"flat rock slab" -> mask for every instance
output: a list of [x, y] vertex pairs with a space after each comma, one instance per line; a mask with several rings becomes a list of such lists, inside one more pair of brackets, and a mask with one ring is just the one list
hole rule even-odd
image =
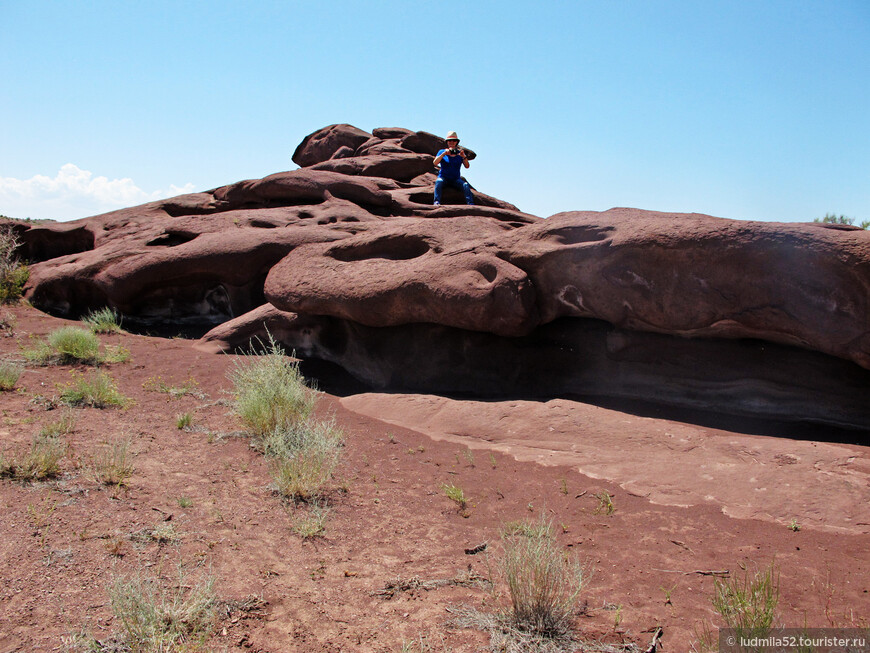
[[[718, 505], [727, 516], [743, 519], [759, 519], [789, 526], [795, 515], [801, 515], [801, 524], [837, 532], [870, 535], [870, 452], [867, 447], [792, 439], [786, 426], [779, 437], [754, 436], [659, 419], [642, 417], [566, 399], [539, 402], [518, 400], [482, 402], [427, 395], [366, 393], [343, 398], [340, 403], [353, 411], [426, 434], [432, 438], [460, 443], [474, 450], [496, 450], [522, 460], [541, 464], [573, 466], [584, 475], [616, 483], [630, 493], [642, 496], [655, 503], [674, 506]], [[488, 465], [485, 455], [477, 453], [476, 465]], [[619, 496], [613, 500], [618, 510]]]

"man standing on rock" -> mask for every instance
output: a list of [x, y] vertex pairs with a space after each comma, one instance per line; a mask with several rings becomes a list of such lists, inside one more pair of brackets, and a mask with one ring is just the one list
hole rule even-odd
[[442, 190], [445, 184], [461, 189], [465, 196], [466, 204], [473, 205], [474, 201], [470, 185], [460, 174], [461, 166], [470, 167], [468, 158], [464, 150], [458, 148], [459, 139], [455, 131], [451, 131], [446, 135], [447, 149], [440, 150], [434, 160], [434, 166], [441, 166], [435, 183], [434, 192], [434, 206], [441, 206]]

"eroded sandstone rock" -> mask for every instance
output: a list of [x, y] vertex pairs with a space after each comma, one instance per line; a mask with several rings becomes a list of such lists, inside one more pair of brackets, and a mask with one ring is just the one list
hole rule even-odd
[[465, 206], [461, 194], [446, 194], [444, 207], [432, 207], [433, 155], [444, 143], [430, 133], [390, 127], [368, 133], [348, 125], [333, 125], [308, 136], [293, 155], [302, 168], [62, 224], [16, 225], [32, 265], [26, 296], [39, 308], [72, 318], [106, 305], [120, 309], [127, 325], [185, 324], [217, 328], [208, 341], [237, 342], [266, 322], [286, 331], [286, 343], [344, 367], [360, 381], [378, 387], [484, 393], [544, 392], [629, 397], [725, 410], [870, 425], [857, 398], [870, 370], [870, 232], [814, 225], [741, 222], [694, 214], [666, 214], [634, 209], [562, 213], [544, 220], [476, 190], [477, 206]]

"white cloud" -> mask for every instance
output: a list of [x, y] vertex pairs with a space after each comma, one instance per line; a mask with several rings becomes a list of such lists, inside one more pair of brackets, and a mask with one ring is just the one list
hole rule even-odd
[[98, 176], [71, 163], [62, 166], [54, 179], [40, 174], [25, 180], [8, 177], [0, 177], [0, 214], [18, 218], [68, 220], [92, 215], [194, 191], [193, 184], [188, 183], [183, 186], [170, 185], [169, 191], [157, 190], [149, 193], [140, 188], [129, 178], [111, 180], [104, 176]]

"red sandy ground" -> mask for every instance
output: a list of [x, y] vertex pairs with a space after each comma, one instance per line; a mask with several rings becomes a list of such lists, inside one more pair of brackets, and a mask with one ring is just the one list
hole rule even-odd
[[[657, 477], [667, 486], [671, 477], [665, 446], [642, 476], [643, 492], [614, 471], [615, 481], [579, 474], [577, 460], [562, 465], [557, 454], [541, 464], [501, 443], [500, 450], [469, 449], [460, 439], [441, 440], [349, 410], [338, 398], [323, 394], [318, 402], [319, 415], [333, 415], [347, 438], [324, 536], [304, 541], [292, 527], [307, 511], [286, 504], [272, 491], [265, 459], [251, 448], [226, 402], [233, 357], [199, 353], [189, 341], [122, 334], [100, 336], [102, 343], [129, 348], [130, 362], [103, 366], [134, 404], [127, 409], [76, 409], [77, 421], [60, 479], [30, 484], [0, 480], [0, 653], [62, 650], [62, 638], [83, 629], [104, 640], [115, 630], [106, 585], [120, 574], [143, 570], [171, 584], [178, 562], [215, 576], [218, 596], [228, 602], [258, 599], [254, 609], [224, 608], [205, 651], [396, 651], [422, 636], [436, 651], [480, 651], [486, 646], [486, 634], [453, 626], [451, 611], [463, 605], [486, 609], [499, 602], [486, 589], [453, 584], [397, 592], [391, 599], [378, 593], [396, 579], [428, 581], [456, 578], [469, 570], [486, 578], [496, 574], [500, 525], [545, 514], [557, 526], [559, 541], [596, 570], [584, 595], [586, 610], [577, 616], [576, 627], [586, 637], [647, 644], [656, 625], [664, 628], [664, 651], [689, 650], [703, 624], [722, 625], [711, 604], [714, 578], [702, 572], [761, 568], [774, 560], [780, 575], [780, 611], [784, 624], [799, 626], [866, 626], [870, 615], [870, 555], [867, 523], [824, 520], [824, 507], [860, 516], [867, 503], [868, 447], [849, 445], [851, 468], [865, 486], [853, 496], [813, 496], [810, 514], [801, 514], [802, 496], [832, 470], [807, 464], [804, 485], [791, 481], [776, 499], [794, 513], [778, 517], [804, 526], [796, 533], [777, 520], [727, 516], [727, 503], [740, 504], [740, 487], [731, 486], [722, 501], [679, 506], [655, 502]], [[4, 451], [23, 451], [43, 425], [60, 418], [33, 397], [53, 397], [74, 369], [69, 366], [27, 367], [15, 391], [1, 394], [0, 445]], [[136, 470], [123, 489], [102, 488], [86, 474], [88, 461], [102, 443], [130, 437]], [[590, 407], [585, 415], [598, 457], [616, 459], [633, 453], [627, 416]], [[31, 336], [41, 337], [65, 323], [24, 306], [1, 310], [15, 318], [13, 331], [0, 339], [2, 358], [18, 357]], [[717, 447], [684, 447], [676, 467], [716, 466]], [[701, 444], [708, 437], [742, 437], [684, 424], [658, 421]], [[174, 397], [152, 389], [159, 376], [167, 386], [182, 386], [192, 378], [203, 396]], [[133, 535], [170, 523], [179, 537], [175, 542], [159, 543]], [[444, 495], [443, 484], [458, 485], [471, 500], [465, 517]], [[612, 515], [596, 514], [595, 493], [610, 492], [616, 509]], [[189, 411], [200, 431], [179, 431], [175, 417]], [[466, 555], [464, 549], [489, 541], [491, 555]], [[765, 468], [766, 484], [777, 484], [776, 464]], [[469, 423], [475, 416], [474, 403], [468, 403]], [[741, 465], [726, 456], [722, 465]]]

